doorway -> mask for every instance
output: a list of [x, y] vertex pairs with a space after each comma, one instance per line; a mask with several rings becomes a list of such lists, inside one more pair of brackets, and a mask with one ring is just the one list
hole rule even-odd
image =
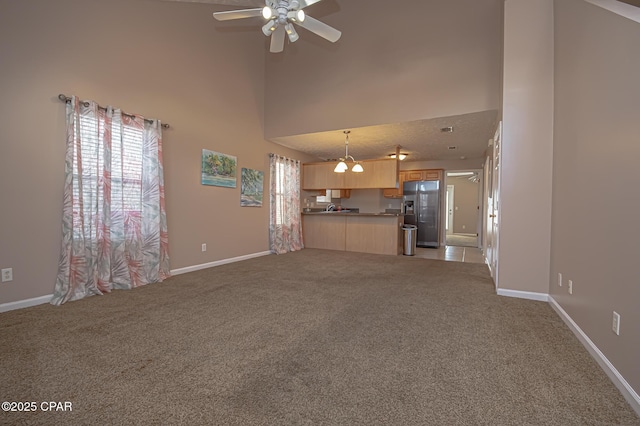
[[453, 213], [454, 199], [455, 185], [447, 185], [446, 196], [446, 211], [447, 211], [445, 228], [447, 236], [453, 233], [453, 223], [454, 217]]
[[482, 170], [470, 170], [450, 171], [446, 172], [446, 228], [446, 246], [463, 247], [479, 247], [479, 238], [481, 226], [480, 208], [482, 197]]

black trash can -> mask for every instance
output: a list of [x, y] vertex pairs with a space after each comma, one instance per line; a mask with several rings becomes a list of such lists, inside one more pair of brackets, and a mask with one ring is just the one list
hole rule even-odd
[[404, 239], [403, 250], [403, 254], [406, 255], [411, 256], [415, 255], [416, 250], [417, 234], [417, 226], [413, 225], [409, 225], [405, 224], [402, 229], [403, 229]]

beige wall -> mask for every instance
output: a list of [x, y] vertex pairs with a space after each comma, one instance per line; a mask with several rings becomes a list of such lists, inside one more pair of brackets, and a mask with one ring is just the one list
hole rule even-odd
[[314, 5], [311, 15], [343, 31], [343, 36], [335, 45], [305, 32], [296, 43], [287, 46], [283, 55], [267, 56], [266, 137], [279, 137], [321, 131], [409, 121], [489, 110], [500, 109], [501, 46], [502, 24], [500, 20], [503, 0], [458, 0], [452, 1], [432, 0], [414, 1], [399, 8], [387, 0], [351, 0], [336, 2], [326, 1]]
[[351, 191], [350, 198], [341, 200], [341, 204], [348, 207], [359, 208], [360, 213], [379, 213], [384, 211], [389, 208], [396, 209], [400, 209], [402, 200], [398, 199], [385, 198], [383, 195], [383, 191], [379, 189], [357, 189]]
[[[226, 32], [218, 30], [211, 16], [214, 6], [151, 1], [99, 0], [0, 0], [0, 93], [0, 268], [13, 267], [14, 282], [0, 284], [0, 304], [50, 294], [55, 281], [60, 243], [65, 141], [64, 104], [55, 99], [59, 93], [73, 94], [168, 122], [173, 127], [164, 133], [165, 182], [172, 269], [180, 268], [268, 250], [268, 208], [239, 208], [239, 190], [200, 185], [200, 156], [203, 148], [238, 156], [238, 166], [265, 171], [265, 192], [268, 193], [268, 152], [274, 152], [307, 161], [311, 158], [265, 141], [263, 136], [265, 39], [259, 32], [249, 31]], [[208, 243], [208, 252], [201, 252], [201, 243]]]
[[[550, 293], [636, 391], [640, 393], [640, 308], [640, 283], [638, 269], [640, 230], [637, 225], [640, 175], [637, 163], [640, 156], [638, 140], [640, 133], [640, 24], [579, 0], [556, 1], [555, 12], [556, 59], [555, 64], [555, 116], [553, 216], [551, 255]], [[613, 310], [621, 314], [621, 334], [617, 337], [611, 330]], [[570, 278], [573, 282], [573, 295], [568, 295], [566, 283]], [[562, 273], [565, 283], [562, 288], [557, 285], [557, 273]]]
[[505, 7], [503, 97], [503, 124], [499, 225], [499, 258], [497, 281], [499, 289], [547, 294], [548, 290], [548, 277], [550, 248], [553, 130], [553, 0], [505, 0]]

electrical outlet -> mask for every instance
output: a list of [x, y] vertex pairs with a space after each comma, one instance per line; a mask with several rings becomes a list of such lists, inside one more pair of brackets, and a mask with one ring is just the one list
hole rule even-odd
[[1, 270], [2, 280], [2, 282], [8, 282], [13, 280], [13, 275], [12, 268], [6, 268]]
[[572, 280], [568, 280], [568, 293], [571, 294], [573, 293], [573, 284]]
[[617, 312], [613, 311], [613, 316], [612, 329], [615, 334], [618, 335], [620, 334], [620, 316]]
[[558, 286], [561, 287], [562, 287], [562, 273], [558, 273]]
[[202, 245], [202, 249], [201, 247], [202, 252], [206, 252], [207, 250], [207, 244], [205, 243], [203, 244]]

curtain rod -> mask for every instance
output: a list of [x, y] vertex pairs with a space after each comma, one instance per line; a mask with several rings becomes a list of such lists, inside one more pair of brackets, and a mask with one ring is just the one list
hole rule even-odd
[[[71, 97], [69, 97], [63, 94], [58, 94], [58, 99], [66, 103], [71, 101]], [[165, 129], [169, 129], [170, 125], [167, 123], [163, 123], [162, 122], [161, 127]], [[134, 117], [133, 115], [122, 112], [122, 114], [126, 115], [130, 117]], [[152, 124], [153, 120], [147, 119], [145, 117], [145, 121], [146, 121]], [[83, 104], [85, 107], [89, 106], [89, 103], [85, 101]], [[105, 110], [106, 110], [106, 108], [99, 105], [98, 104], [98, 108]]]

